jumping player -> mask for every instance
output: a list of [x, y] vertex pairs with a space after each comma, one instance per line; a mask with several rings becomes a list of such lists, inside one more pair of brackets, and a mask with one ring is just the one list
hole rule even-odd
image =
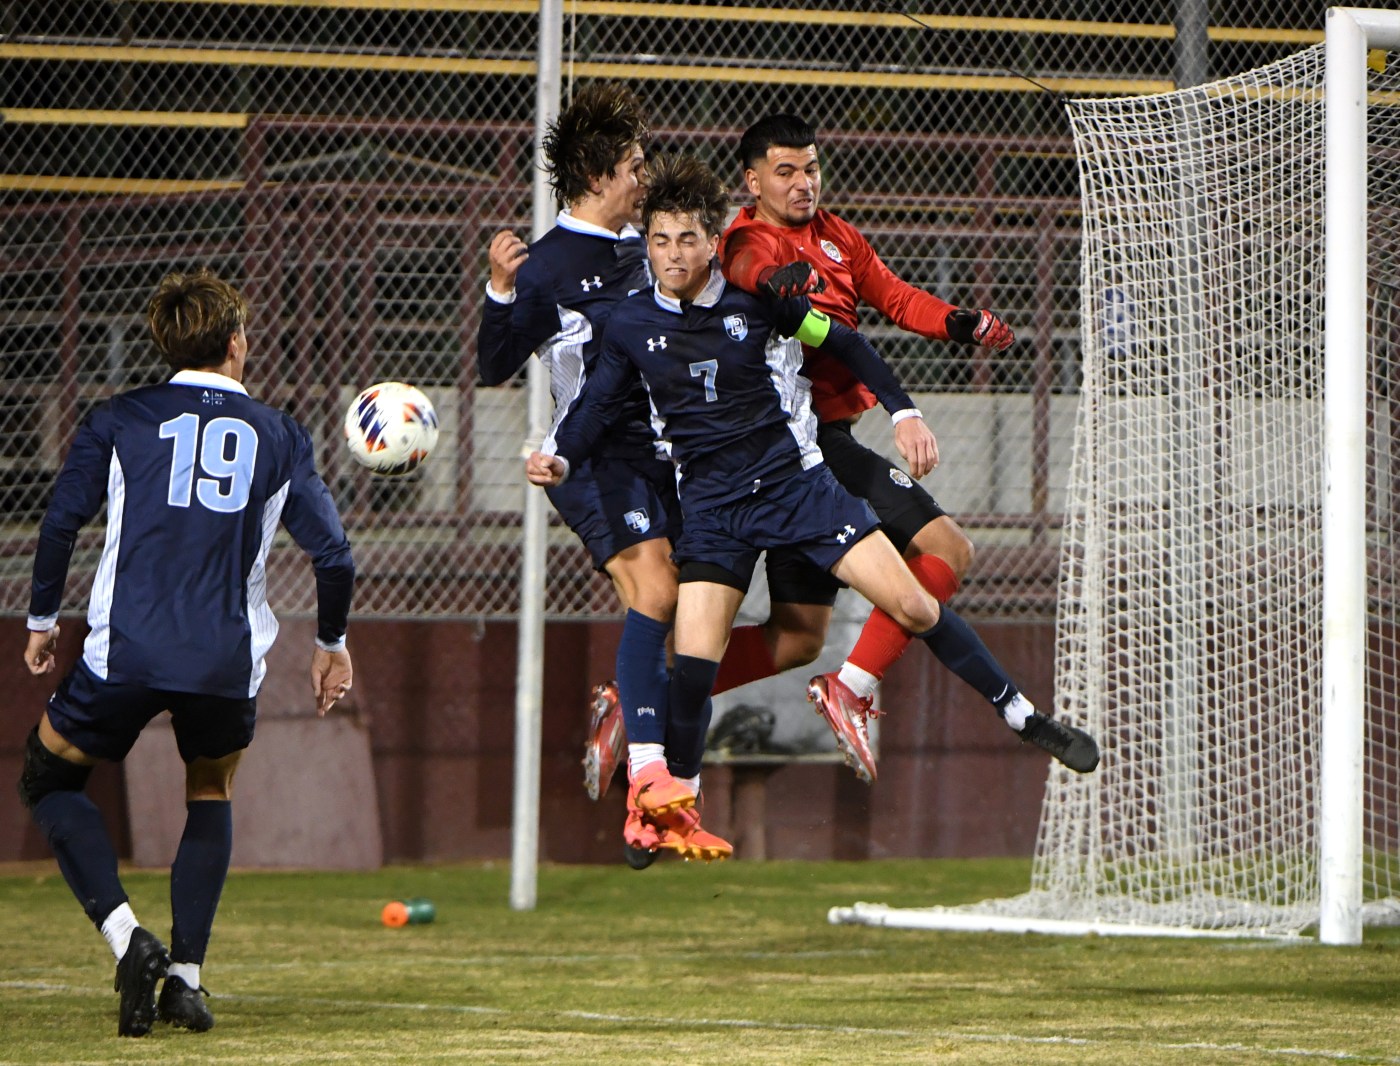
[[[279, 521], [311, 558], [317, 583], [318, 629], [309, 672], [320, 715], [351, 688], [352, 664], [344, 640], [355, 574], [350, 549], [329, 492], [315, 469], [312, 439], [290, 416], [250, 398], [241, 383], [248, 352], [245, 302], [234, 288], [205, 271], [166, 276], [149, 304], [148, 321], [155, 344], [175, 372], [168, 383], [125, 392], [94, 409], [80, 425], [54, 488], [35, 552], [25, 663], [35, 676], [53, 671], [62, 593], [76, 537], [106, 501], [106, 539], [92, 588], [83, 657], [61, 682], [27, 741], [19, 795], [53, 850], [64, 878], [117, 957], [118, 1034], [143, 1037], [156, 1019], [199, 1032], [213, 1027], [199, 976], [232, 852], [231, 786], [236, 768], [254, 733], [256, 697], [278, 626], [266, 599], [266, 559]], [[140, 926], [118, 876], [117, 857], [99, 812], [83, 789], [97, 760], [122, 761], [149, 720], [168, 709], [186, 774], [186, 824], [171, 870], [172, 940], [170, 954], [155, 935]]]
[[928, 633], [938, 621], [939, 607], [901, 562], [867, 503], [842, 490], [822, 462], [797, 338], [831, 353], [874, 388], [897, 424], [922, 418], [885, 364], [858, 334], [812, 309], [806, 297], [766, 302], [726, 283], [714, 258], [729, 199], [719, 179], [694, 157], [677, 155], [654, 163], [642, 216], [655, 282], [654, 290], [638, 294], [614, 309], [595, 372], [578, 405], [555, 431], [553, 454], [535, 451], [527, 462], [527, 478], [546, 487], [563, 483], [605, 436], [609, 414], [637, 372], [646, 384], [658, 429], [679, 466], [679, 493], [686, 519], [674, 552], [681, 573], [666, 746], [683, 780], [698, 774], [705, 744], [709, 701], [732, 625], [760, 553], [789, 551], [855, 588], [888, 613], [907, 635]]
[[[1006, 324], [990, 310], [959, 308], [905, 282], [891, 272], [856, 228], [818, 206], [822, 182], [814, 129], [799, 116], [771, 113], [745, 131], [738, 149], [746, 185], [757, 202], [741, 210], [724, 235], [719, 251], [726, 278], [745, 291], [781, 296], [804, 295], [836, 321], [855, 328], [858, 302], [865, 301], [905, 330], [933, 339], [1005, 350], [1015, 339]], [[847, 367], [824, 351], [809, 348], [804, 373], [812, 382], [812, 403], [820, 424], [817, 440], [831, 470], [843, 487], [870, 501], [885, 531], [923, 587], [943, 605], [939, 625], [921, 639], [944, 664], [983, 695], [1013, 730], [1077, 772], [1092, 772], [1099, 760], [1098, 746], [1087, 733], [1039, 714], [969, 625], [947, 607], [974, 557], [972, 541], [931, 495], [883, 457], [856, 441], [851, 427], [876, 400]], [[835, 726], [865, 717], [878, 681], [907, 645], [900, 628], [876, 610], [839, 673], [813, 678], [809, 694]], [[876, 776], [875, 762], [866, 747], [856, 771], [868, 780]]]
[[[561, 208], [554, 228], [529, 247], [508, 229], [494, 235], [489, 252], [491, 275], [478, 335], [479, 372], [485, 385], [501, 384], [516, 374], [533, 352], [549, 367], [555, 427], [568, 415], [593, 370], [609, 314], [629, 293], [650, 288], [646, 251], [636, 227], [645, 190], [643, 148], [648, 124], [636, 95], [621, 85], [597, 82], [582, 89], [550, 129], [544, 143], [549, 179]], [[661, 840], [643, 825], [642, 812], [661, 813], [690, 798], [665, 770], [666, 642], [675, 611], [677, 580], [670, 553], [679, 528], [674, 466], [656, 440], [645, 390], [635, 374], [615, 406], [601, 447], [577, 467], [568, 482], [548, 490], [551, 503], [588, 549], [594, 566], [608, 575], [627, 613], [618, 650], [616, 689], [601, 685], [591, 728], [586, 781], [595, 798], [605, 790], [621, 751], [614, 713], [620, 713], [625, 726], [630, 789], [624, 832], [629, 857], [653, 854]], [[820, 652], [830, 601], [823, 590], [815, 603], [804, 602], [805, 589], [790, 593], [777, 580], [773, 617], [759, 638], [769, 648], [763, 673], [730, 677], [737, 684], [812, 661]], [[667, 841], [676, 847], [711, 845], [695, 831], [684, 838], [674, 832]]]

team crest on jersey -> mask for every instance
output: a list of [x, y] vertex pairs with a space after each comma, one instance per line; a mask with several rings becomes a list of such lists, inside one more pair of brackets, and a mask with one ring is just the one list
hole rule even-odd
[[628, 527], [638, 534], [646, 534], [651, 527], [650, 517], [644, 509], [634, 509], [624, 514], [624, 520]]
[[843, 261], [841, 253], [835, 244], [831, 240], [824, 239], [820, 241], [820, 246], [826, 255], [834, 261], [839, 263]]
[[903, 471], [897, 468], [891, 467], [889, 473], [891, 481], [902, 488], [911, 488], [913, 483], [910, 477]]
[[723, 321], [728, 334], [737, 341], [741, 341], [746, 338], [748, 331], [746, 316], [742, 314], [733, 314], [725, 317]]

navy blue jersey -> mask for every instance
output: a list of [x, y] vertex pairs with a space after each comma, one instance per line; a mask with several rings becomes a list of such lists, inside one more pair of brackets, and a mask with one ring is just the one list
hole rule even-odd
[[[641, 236], [629, 225], [620, 235], [581, 221], [566, 211], [559, 213], [556, 226], [529, 247], [529, 257], [517, 274], [514, 301], [506, 304], [490, 297], [484, 307], [478, 333], [478, 369], [484, 385], [499, 385], [510, 379], [535, 352], [548, 369], [555, 409], [553, 427], [544, 449], [551, 452], [553, 431], [574, 404], [597, 359], [606, 322], [614, 307], [629, 295], [650, 286], [649, 266]], [[653, 448], [655, 439], [644, 389], [634, 375], [630, 389], [620, 397], [599, 454], [626, 459]]]
[[[794, 335], [811, 307], [806, 299], [765, 302], [727, 283], [716, 266], [697, 300], [684, 304], [651, 290], [624, 301], [612, 314], [596, 370], [575, 412], [556, 430], [557, 452], [573, 465], [587, 456], [606, 431], [607, 415], [635, 372], [640, 372], [648, 391], [656, 425], [679, 466], [681, 503], [686, 514], [742, 498], [767, 483], [819, 465], [823, 459], [816, 441], [817, 422], [810, 409], [810, 383], [800, 373], [804, 355]], [[887, 366], [860, 335], [834, 322], [821, 349], [837, 356], [874, 390], [891, 413], [914, 407]]]
[[354, 576], [350, 547], [328, 490], [315, 469], [311, 436], [289, 415], [250, 398], [239, 383], [215, 372], [181, 371], [168, 383], [129, 391], [94, 409], [77, 431], [43, 522], [35, 559], [30, 614], [36, 629], [56, 618], [76, 535], [107, 501], [106, 539], [91, 592], [84, 662], [98, 678], [176, 691], [241, 698], [256, 695], [278, 626], [268, 603], [265, 564], [279, 520], [313, 561], [318, 587], [318, 641], [332, 646], [344, 637]]

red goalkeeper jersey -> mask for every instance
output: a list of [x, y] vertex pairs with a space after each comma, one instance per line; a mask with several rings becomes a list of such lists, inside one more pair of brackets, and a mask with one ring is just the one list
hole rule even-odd
[[[759, 274], [769, 267], [778, 268], [801, 258], [814, 266], [825, 281], [825, 291], [809, 296], [813, 305], [851, 328], [857, 328], [857, 306], [861, 299], [905, 330], [938, 340], [948, 340], [945, 319], [954, 306], [895, 277], [856, 228], [824, 210], [818, 210], [810, 223], [800, 227], [781, 227], [756, 219], [754, 207], [744, 207], [722, 237], [720, 253], [723, 272], [729, 281], [750, 292], [757, 292]], [[812, 382], [812, 404], [821, 422], [849, 419], [875, 405], [876, 399], [843, 364], [828, 354], [807, 347], [804, 373]]]

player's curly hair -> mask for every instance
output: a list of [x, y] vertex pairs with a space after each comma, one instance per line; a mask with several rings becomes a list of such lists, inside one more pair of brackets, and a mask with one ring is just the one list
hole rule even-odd
[[756, 163], [765, 159], [770, 148], [775, 147], [800, 149], [816, 143], [817, 135], [813, 126], [804, 119], [791, 113], [770, 113], [749, 127], [742, 136], [739, 147], [741, 170], [753, 169]]
[[689, 214], [699, 219], [711, 237], [722, 233], [730, 205], [729, 194], [724, 184], [704, 161], [694, 155], [677, 153], [659, 156], [650, 163], [647, 176], [648, 188], [642, 211], [643, 229], [649, 230], [652, 217], [658, 213]]
[[596, 82], [583, 87], [546, 131], [542, 144], [548, 180], [560, 208], [576, 203], [588, 193], [592, 181], [611, 174], [634, 144], [645, 144], [649, 133], [647, 117], [637, 96], [627, 86], [612, 82]]
[[248, 304], [239, 291], [206, 268], [200, 268], [190, 273], [171, 272], [162, 279], [148, 305], [147, 320], [153, 341], [169, 365], [176, 370], [217, 367], [227, 360], [229, 340], [248, 320]]

